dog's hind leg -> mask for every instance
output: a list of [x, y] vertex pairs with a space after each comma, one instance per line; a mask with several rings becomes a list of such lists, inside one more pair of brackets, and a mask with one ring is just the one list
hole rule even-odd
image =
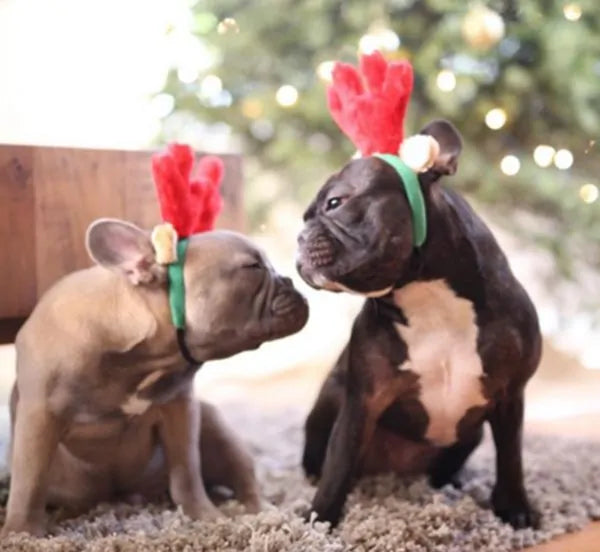
[[206, 402], [201, 402], [202, 424], [200, 438], [200, 447], [202, 462], [202, 476], [207, 487], [218, 485], [231, 489], [237, 500], [244, 504], [248, 512], [256, 512], [260, 510], [261, 503], [259, 491], [255, 475], [254, 462], [250, 453], [228, 425], [224, 421], [216, 407]]

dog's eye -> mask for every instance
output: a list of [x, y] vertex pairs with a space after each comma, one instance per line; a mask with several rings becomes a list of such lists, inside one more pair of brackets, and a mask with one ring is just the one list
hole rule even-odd
[[252, 269], [262, 269], [263, 267], [262, 263], [259, 261], [255, 261], [257, 262], [253, 262], [243, 265], [243, 268]]
[[334, 197], [329, 199], [328, 199], [326, 203], [326, 211], [329, 211], [338, 208], [343, 202], [343, 198], [341, 197]]

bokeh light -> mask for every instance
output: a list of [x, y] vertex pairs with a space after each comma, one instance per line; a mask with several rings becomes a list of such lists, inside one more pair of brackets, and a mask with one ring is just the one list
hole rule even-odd
[[500, 168], [503, 173], [508, 176], [512, 176], [516, 175], [519, 171], [521, 166], [519, 159], [514, 155], [507, 155], [503, 157], [500, 163]]
[[554, 159], [554, 164], [558, 169], [565, 170], [569, 169], [572, 165], [574, 160], [573, 155], [568, 149], [561, 149], [556, 152]]
[[436, 83], [439, 89], [445, 92], [450, 92], [454, 90], [456, 86], [456, 77], [454, 73], [450, 70], [444, 69], [439, 72], [436, 79]]
[[178, 68], [177, 73], [178, 78], [181, 82], [186, 84], [190, 84], [194, 82], [198, 79], [200, 71], [196, 65], [184, 65]]
[[556, 152], [554, 148], [550, 145], [540, 144], [534, 149], [533, 156], [535, 163], [539, 166], [543, 168], [549, 167], [552, 163]]
[[380, 28], [366, 34], [361, 37], [359, 41], [359, 51], [364, 54], [372, 54], [375, 50], [392, 51], [397, 50], [401, 43], [400, 39], [396, 33], [390, 29], [384, 28]]
[[320, 79], [326, 82], [332, 82], [332, 75], [335, 64], [335, 61], [325, 61], [318, 64], [316, 72]]
[[588, 183], [581, 186], [579, 191], [579, 195], [583, 202], [590, 204], [595, 202], [598, 198], [600, 194], [598, 187], [595, 184]]
[[244, 116], [250, 119], [256, 119], [260, 117], [264, 111], [264, 107], [262, 101], [258, 99], [254, 98], [247, 98], [242, 101], [241, 108], [242, 112]]
[[488, 127], [493, 130], [497, 130], [503, 127], [506, 123], [507, 117], [505, 110], [501, 108], [493, 108], [487, 112], [485, 118], [485, 122]]
[[217, 95], [222, 91], [223, 87], [222, 81], [217, 75], [209, 74], [203, 78], [200, 87], [200, 92], [201, 96], [208, 98], [213, 97]]
[[563, 13], [566, 20], [574, 22], [577, 21], [581, 18], [582, 14], [582, 9], [580, 5], [576, 3], [567, 3], [563, 8]]
[[276, 95], [276, 99], [277, 103], [283, 107], [290, 107], [296, 104], [298, 100], [299, 95], [297, 89], [293, 86], [288, 84], [282, 86], [277, 90]]
[[234, 18], [229, 17], [224, 19], [220, 21], [217, 27], [217, 32], [223, 35], [229, 33], [235, 34], [239, 33], [239, 26], [237, 22]]

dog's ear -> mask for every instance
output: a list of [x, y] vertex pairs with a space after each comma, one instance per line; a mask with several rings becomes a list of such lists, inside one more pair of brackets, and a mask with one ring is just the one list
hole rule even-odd
[[153, 283], [162, 271], [160, 266], [156, 263], [155, 254], [151, 241], [149, 233], [130, 223], [116, 219], [98, 219], [89, 226], [86, 235], [86, 247], [92, 260], [103, 267], [122, 273], [129, 281], [135, 285]]
[[456, 172], [458, 163], [458, 158], [462, 150], [462, 140], [458, 131], [451, 123], [441, 119], [433, 121], [424, 127], [419, 134], [430, 135], [438, 142], [440, 151], [434, 164], [429, 170], [421, 175], [421, 182], [429, 184], [435, 182], [443, 175], [452, 175]]

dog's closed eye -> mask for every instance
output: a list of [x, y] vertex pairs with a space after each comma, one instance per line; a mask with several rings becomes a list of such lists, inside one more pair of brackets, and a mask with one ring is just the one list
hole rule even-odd
[[245, 269], [262, 269], [264, 268], [264, 264], [261, 260], [257, 259], [251, 259], [244, 263], [243, 263], [241, 267]]

